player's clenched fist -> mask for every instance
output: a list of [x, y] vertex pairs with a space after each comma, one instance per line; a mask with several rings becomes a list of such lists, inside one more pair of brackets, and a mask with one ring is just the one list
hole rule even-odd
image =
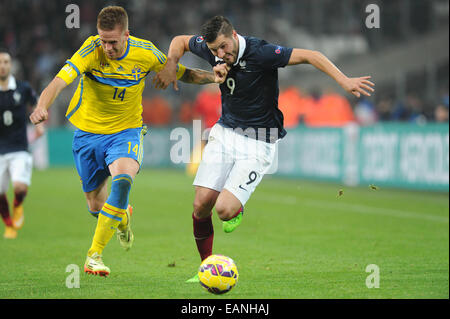
[[223, 83], [225, 80], [227, 76], [229, 70], [231, 69], [227, 64], [223, 63], [224, 64], [219, 64], [213, 67], [213, 70], [215, 79], [215, 83]]
[[33, 124], [37, 124], [42, 122], [48, 119], [48, 113], [46, 109], [38, 108], [36, 108], [32, 113], [29, 118], [30, 118], [30, 120]]

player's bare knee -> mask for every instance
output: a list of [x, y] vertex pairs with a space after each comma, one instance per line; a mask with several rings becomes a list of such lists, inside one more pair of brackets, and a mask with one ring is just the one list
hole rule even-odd
[[104, 202], [105, 201], [95, 200], [97, 199], [87, 200], [88, 205], [88, 209], [93, 212], [97, 212], [101, 210], [103, 208]]
[[28, 186], [26, 184], [20, 183], [14, 183], [13, 186], [14, 193], [19, 194], [26, 194], [28, 190]]
[[226, 203], [220, 203], [218, 202], [215, 207], [216, 213], [217, 211], [218, 216], [222, 221], [226, 221], [231, 219], [236, 212], [234, 212], [230, 206], [225, 204]]
[[208, 201], [203, 200], [196, 198], [195, 199], [193, 205], [194, 211], [194, 215], [198, 218], [204, 218], [208, 217], [211, 213], [211, 212], [213, 205]]
[[218, 194], [217, 192], [211, 192], [207, 191], [207, 192], [197, 189], [193, 204], [194, 211], [194, 215], [199, 218], [204, 218], [208, 217], [211, 213], [214, 206], [216, 202]]

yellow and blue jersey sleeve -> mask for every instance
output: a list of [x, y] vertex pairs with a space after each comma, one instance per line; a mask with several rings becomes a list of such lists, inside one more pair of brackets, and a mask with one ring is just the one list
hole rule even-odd
[[[150, 72], [159, 72], [164, 66], [166, 62], [166, 56], [149, 41], [140, 39], [130, 36], [127, 42], [124, 54], [116, 59], [109, 59], [104, 52], [98, 35], [87, 39], [81, 47], [67, 62], [57, 75], [68, 84], [72, 83], [80, 74], [81, 78], [66, 113], [68, 120], [79, 129], [88, 132], [98, 134], [112, 134], [127, 129], [142, 127], [142, 96], [146, 78]], [[177, 70], [177, 79], [181, 78], [185, 71], [185, 67], [179, 63]]]
[[91, 36], [86, 40], [78, 51], [68, 60], [64, 66], [59, 72], [57, 76], [64, 80], [68, 85], [74, 81], [77, 77], [90, 70], [90, 67], [93, 60], [95, 60], [96, 54], [96, 50], [100, 45], [100, 41], [99, 37]]

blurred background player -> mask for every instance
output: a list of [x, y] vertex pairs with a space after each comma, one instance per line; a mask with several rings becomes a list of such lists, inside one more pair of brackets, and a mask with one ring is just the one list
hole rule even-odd
[[[66, 116], [72, 124], [76, 126], [72, 147], [75, 162], [91, 214], [99, 217], [91, 247], [88, 251], [84, 269], [86, 273], [108, 277], [111, 269], [103, 264], [102, 252], [116, 231], [121, 245], [126, 251], [132, 246], [134, 237], [130, 227], [131, 207], [129, 203], [129, 195], [133, 181], [140, 168], [144, 152], [142, 144], [146, 129], [142, 122], [142, 95], [146, 76], [152, 71], [159, 72], [166, 62], [166, 56], [154, 46], [152, 42], [131, 36], [128, 29], [128, 15], [122, 7], [116, 6], [102, 8], [97, 18], [97, 27], [98, 35], [89, 37], [75, 54], [67, 61], [65, 65], [42, 93], [37, 107], [30, 117], [31, 122], [36, 124], [48, 119], [48, 109], [62, 90], [80, 75], [81, 79], [68, 108]], [[198, 70], [190, 70], [179, 64], [177, 64], [176, 78], [189, 83], [204, 84], [214, 82], [214, 73]], [[108, 196], [107, 181], [110, 174], [112, 178], [111, 189]]]
[[205, 85], [204, 89], [197, 95], [195, 100], [193, 103], [193, 120], [200, 120], [202, 125], [202, 137], [199, 143], [193, 146], [193, 150], [190, 163], [186, 167], [187, 174], [190, 176], [195, 176], [198, 168], [203, 150], [208, 140], [209, 132], [220, 117], [221, 113], [221, 94], [219, 88], [216, 83]]
[[[28, 143], [34, 140], [28, 141], [27, 134], [28, 113], [29, 107], [36, 106], [37, 98], [35, 92], [27, 82], [17, 80], [11, 73], [12, 62], [11, 57], [6, 49], [0, 47], [0, 160], [0, 213], [6, 227], [4, 234], [4, 238], [13, 239], [17, 237], [17, 230], [23, 226], [24, 222], [24, 216], [23, 203], [31, 183], [33, 160], [28, 148]], [[10, 181], [12, 183], [14, 195], [13, 208], [13, 214], [11, 219], [9, 208], [9, 204], [7, 198], [7, 193]], [[44, 132], [43, 124], [35, 126], [34, 139], [40, 137]]]
[[[222, 96], [222, 116], [210, 131], [209, 142], [206, 147], [194, 181], [195, 189], [194, 210], [192, 214], [194, 236], [200, 257], [203, 260], [212, 254], [214, 231], [211, 217], [213, 206], [223, 222], [223, 230], [228, 233], [233, 231], [241, 223], [244, 206], [259, 183], [271, 167], [276, 155], [276, 142], [287, 134], [283, 126], [283, 115], [278, 108], [278, 68], [293, 65], [308, 63], [325, 73], [337, 82], [343, 89], [359, 98], [362, 95], [370, 96], [374, 84], [368, 80], [370, 76], [350, 78], [344, 74], [320, 52], [308, 50], [278, 46], [257, 38], [239, 35], [228, 20], [222, 16], [214, 16], [203, 25], [201, 36], [186, 35], [174, 37], [170, 45], [166, 65], [156, 78], [157, 86], [165, 88], [172, 83], [176, 84], [176, 65], [185, 52], [190, 51], [209, 62], [213, 67], [226, 64], [228, 71], [225, 82], [220, 85]], [[198, 282], [198, 275], [187, 281]]]

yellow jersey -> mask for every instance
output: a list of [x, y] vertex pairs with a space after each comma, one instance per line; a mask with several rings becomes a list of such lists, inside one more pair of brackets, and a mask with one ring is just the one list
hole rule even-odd
[[[65, 115], [73, 125], [84, 131], [97, 134], [112, 134], [123, 130], [142, 126], [142, 95], [147, 75], [152, 71], [158, 72], [164, 67], [167, 57], [149, 41], [130, 36], [127, 42], [126, 51], [122, 57], [115, 59], [109, 59], [104, 52], [98, 35], [89, 37], [80, 48], [66, 63], [57, 75], [68, 84], [72, 83], [81, 74], [82, 76]], [[177, 80], [185, 73], [185, 67], [178, 63], [177, 72]]]

